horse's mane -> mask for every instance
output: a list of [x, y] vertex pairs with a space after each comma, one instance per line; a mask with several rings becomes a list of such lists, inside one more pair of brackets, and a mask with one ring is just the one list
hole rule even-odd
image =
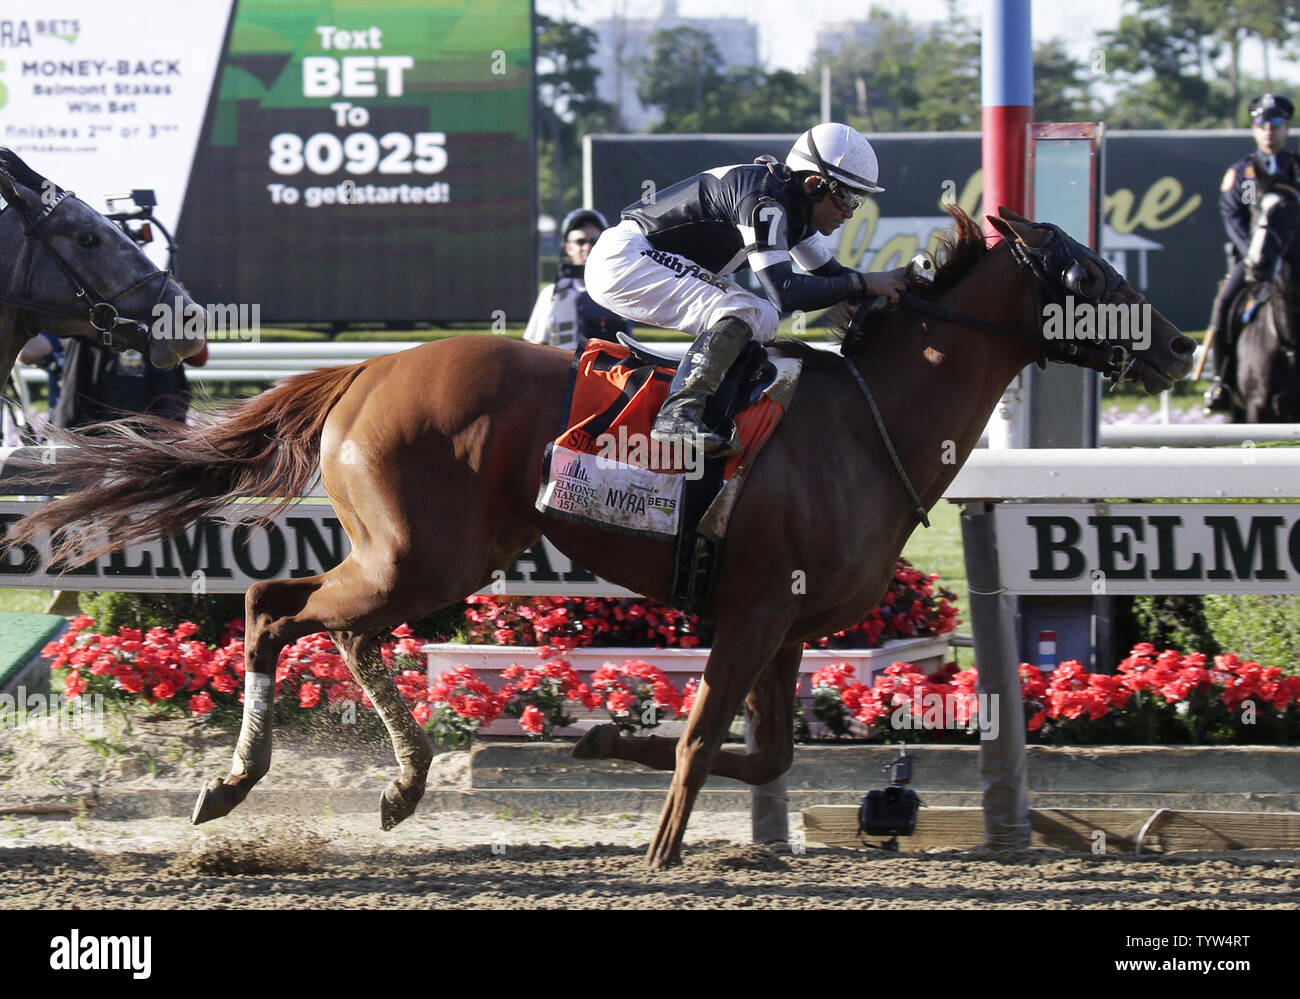
[[[989, 250], [982, 228], [956, 203], [945, 205], [945, 210], [954, 221], [954, 229], [940, 236], [935, 255], [936, 271], [934, 280], [928, 287], [911, 289], [920, 297], [932, 300], [944, 294], [967, 275]], [[835, 338], [842, 340], [859, 300], [853, 299], [838, 304], [829, 310], [828, 317]], [[886, 312], [886, 316], [901, 314], [901, 309], [893, 307]]]
[[38, 193], [45, 191], [47, 182], [46, 178], [36, 172], [29, 166], [15, 153], [7, 147], [0, 147], [0, 167], [12, 178], [18, 183]]

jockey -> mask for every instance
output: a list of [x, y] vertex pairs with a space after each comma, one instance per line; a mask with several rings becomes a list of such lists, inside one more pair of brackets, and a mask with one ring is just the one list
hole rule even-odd
[[[839, 265], [820, 240], [847, 221], [870, 193], [879, 193], [877, 157], [867, 139], [845, 124], [822, 123], [798, 136], [783, 165], [768, 155], [751, 164], [716, 167], [627, 206], [619, 225], [605, 233], [587, 264], [588, 290], [596, 302], [639, 323], [679, 329], [695, 337], [679, 367], [650, 436], [661, 444], [700, 445], [705, 455], [720, 457], [736, 452], [736, 444], [702, 426], [705, 405], [750, 339], [766, 344], [776, 337], [779, 312], [820, 309], [857, 295], [884, 295], [893, 303], [905, 286], [902, 270], [867, 274]], [[751, 266], [767, 297], [762, 299], [728, 277]], [[792, 261], [808, 273], [795, 273]]]
[[1234, 263], [1221, 285], [1213, 306], [1211, 322], [1216, 378], [1205, 394], [1204, 404], [1207, 411], [1226, 410], [1231, 407], [1226, 386], [1231, 384], [1235, 344], [1232, 340], [1232, 324], [1229, 312], [1235, 299], [1248, 281], [1269, 280], [1269, 275], [1247, 274], [1246, 265], [1254, 215], [1266, 193], [1279, 182], [1295, 187], [1300, 176], [1300, 157], [1285, 146], [1294, 106], [1287, 98], [1268, 93], [1251, 100], [1249, 107], [1256, 150], [1228, 168], [1221, 184], [1220, 211], [1232, 248]]
[[608, 224], [602, 214], [592, 209], [573, 210], [564, 218], [559, 231], [563, 237], [557, 281], [541, 290], [527, 324], [523, 340], [571, 349], [591, 338], [613, 340], [618, 330], [631, 334], [631, 323], [596, 304], [587, 292], [584, 279], [585, 263], [592, 248]]

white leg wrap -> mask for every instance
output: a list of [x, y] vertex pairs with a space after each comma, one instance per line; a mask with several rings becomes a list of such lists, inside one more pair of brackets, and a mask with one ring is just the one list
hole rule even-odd
[[248, 774], [252, 757], [258, 744], [263, 742], [269, 730], [268, 724], [271, 705], [273, 700], [274, 680], [270, 677], [248, 670], [245, 677], [245, 698], [240, 734], [232, 761], [231, 776], [243, 776]]

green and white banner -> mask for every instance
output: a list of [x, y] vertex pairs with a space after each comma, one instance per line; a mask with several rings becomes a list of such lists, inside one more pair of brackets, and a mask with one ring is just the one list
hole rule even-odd
[[[99, 0], [56, 0], [47, 4], [8, 4], [0, 18], [0, 144], [12, 149], [34, 169], [102, 211], [106, 195], [127, 193], [134, 188], [154, 188], [159, 200], [158, 218], [171, 229], [176, 227], [232, 7], [231, 0], [133, 0], [108, 4]], [[159, 263], [165, 263], [165, 252], [154, 246], [150, 252]]]

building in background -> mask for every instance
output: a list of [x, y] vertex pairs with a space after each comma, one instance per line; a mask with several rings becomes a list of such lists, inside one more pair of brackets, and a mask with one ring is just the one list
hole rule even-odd
[[833, 60], [844, 48], [867, 49], [874, 45], [881, 30], [881, 21], [857, 20], [822, 24], [816, 33], [814, 51], [824, 53]]
[[708, 33], [722, 58], [722, 69], [759, 65], [758, 27], [756, 23], [737, 17], [705, 18], [686, 18], [678, 16], [676, 0], [664, 0], [659, 15], [654, 17], [633, 17], [617, 16], [594, 21], [591, 26], [599, 38], [598, 52], [591, 62], [600, 72], [597, 83], [597, 95], [616, 107], [623, 130], [644, 131], [658, 120], [658, 113], [642, 104], [637, 93], [639, 63], [649, 54], [649, 39], [657, 32], [687, 27]]

